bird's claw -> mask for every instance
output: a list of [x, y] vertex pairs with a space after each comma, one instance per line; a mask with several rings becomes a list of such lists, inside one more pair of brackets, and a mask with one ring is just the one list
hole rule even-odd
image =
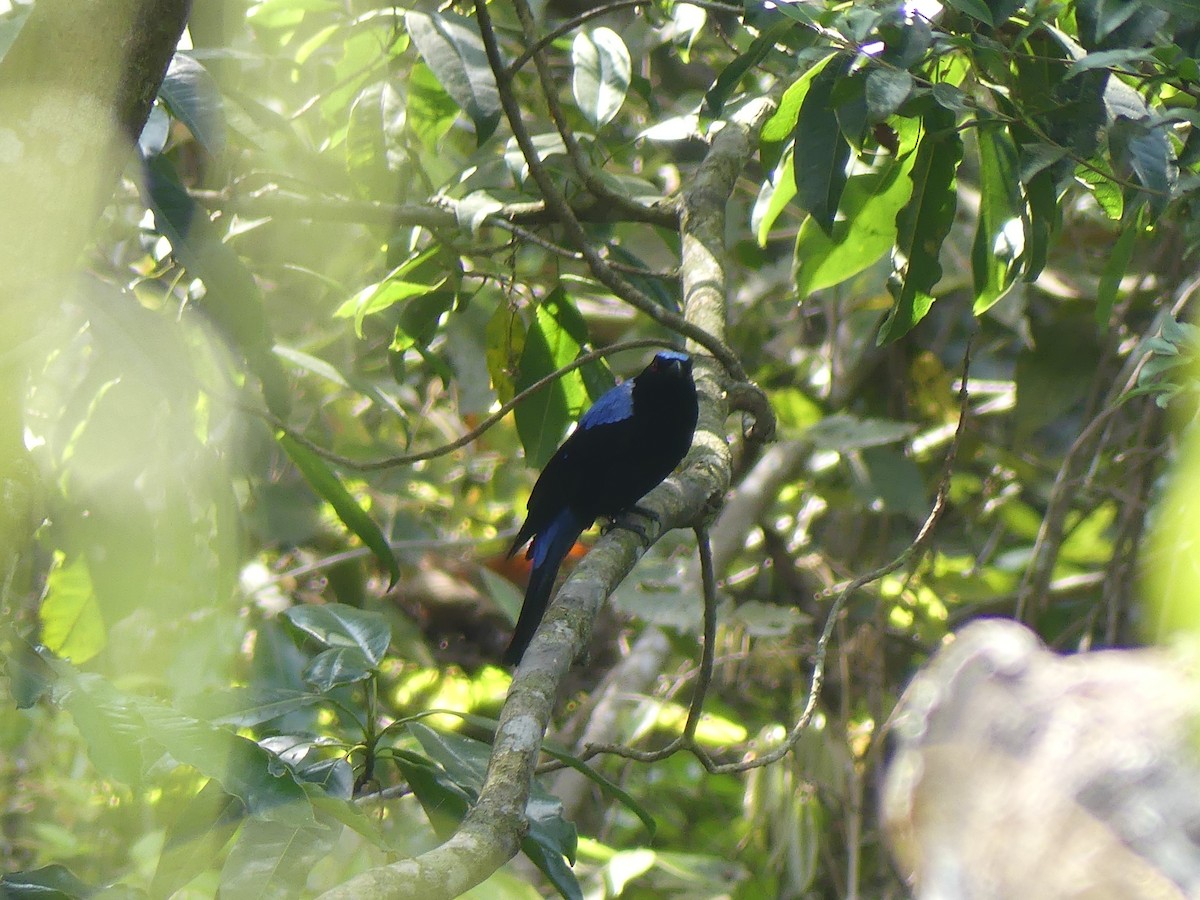
[[614, 529], [619, 529], [631, 532], [638, 536], [647, 548], [654, 542], [642, 524], [635, 521], [630, 517], [635, 514], [642, 516], [661, 528], [662, 522], [661, 516], [655, 511], [639, 505], [634, 506], [610, 520], [602, 530], [605, 534]]

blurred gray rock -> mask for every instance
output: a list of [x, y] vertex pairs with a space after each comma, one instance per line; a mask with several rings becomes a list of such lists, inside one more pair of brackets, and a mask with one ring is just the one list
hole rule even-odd
[[1113, 650], [1062, 656], [1051, 653], [1024, 627], [1008, 620], [983, 620], [967, 626], [920, 671], [903, 696], [890, 725], [896, 749], [886, 773], [881, 809], [893, 855], [919, 900], [1012, 900], [1200, 898], [1200, 680], [1185, 659], [1162, 650]]

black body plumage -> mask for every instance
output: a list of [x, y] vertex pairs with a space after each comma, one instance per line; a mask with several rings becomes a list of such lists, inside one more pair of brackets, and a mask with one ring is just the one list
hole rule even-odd
[[509, 552], [510, 556], [532, 538], [527, 557], [533, 564], [524, 602], [504, 663], [518, 664], [547, 608], [560, 564], [579, 536], [599, 517], [615, 518], [628, 511], [673, 471], [690, 448], [699, 412], [690, 356], [676, 351], [663, 351], [638, 375], [606, 392], [581, 417], [577, 426], [549, 460], [535, 484], [527, 504], [528, 514]]

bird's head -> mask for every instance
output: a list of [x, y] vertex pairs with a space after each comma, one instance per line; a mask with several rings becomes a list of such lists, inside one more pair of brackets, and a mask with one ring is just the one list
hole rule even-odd
[[648, 371], [660, 374], [668, 374], [686, 376], [690, 375], [692, 368], [692, 358], [688, 354], [677, 351], [659, 351], [648, 367]]

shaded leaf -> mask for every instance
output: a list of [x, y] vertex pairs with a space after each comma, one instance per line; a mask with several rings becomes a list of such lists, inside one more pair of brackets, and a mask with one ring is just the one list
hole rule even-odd
[[[529, 329], [521, 358], [516, 388], [519, 392], [575, 359], [586, 339], [586, 324], [566, 291], [560, 285], [538, 305], [534, 324]], [[568, 426], [582, 411], [587, 395], [582, 374], [576, 369], [525, 400], [515, 410], [516, 427], [525, 451], [527, 465], [540, 469], [558, 447]]]
[[846, 179], [846, 164], [850, 154], [850, 145], [842, 133], [831, 98], [834, 86], [849, 69], [853, 57], [842, 53], [827, 64], [815, 78], [802, 103], [793, 134], [793, 175], [795, 180], [797, 203], [810, 215], [826, 234], [830, 234]]
[[375, 522], [346, 489], [324, 460], [286, 434], [281, 432], [276, 435], [278, 442], [317, 494], [329, 503], [342, 523], [360, 538], [390, 574], [389, 587], [399, 579], [399, 567], [390, 546]]
[[919, 142], [912, 171], [913, 192], [908, 202], [897, 216], [897, 236], [894, 261], [895, 271], [888, 284], [895, 303], [879, 330], [878, 343], [887, 343], [905, 334], [926, 315], [934, 300], [931, 291], [943, 274], [939, 259], [940, 249], [953, 223], [957, 199], [955, 191], [956, 170], [962, 155], [962, 141], [954, 127], [954, 114], [939, 107], [932, 107], [924, 117], [925, 130]]
[[211, 780], [183, 805], [166, 831], [163, 846], [150, 888], [151, 896], [168, 897], [202, 872], [208, 870], [241, 824], [246, 814], [246, 808], [237, 798], [225, 792], [216, 780]]
[[225, 120], [220, 92], [214, 79], [200, 63], [187, 53], [177, 52], [173, 57], [159, 90], [159, 95], [173, 116], [186, 125], [191, 133], [211, 156], [218, 159], [224, 155], [226, 144]]
[[1103, 267], [1096, 294], [1096, 322], [1103, 330], [1108, 328], [1113, 306], [1116, 301], [1121, 281], [1131, 261], [1138, 232], [1136, 225], [1132, 222], [1126, 224], [1112, 247]]

